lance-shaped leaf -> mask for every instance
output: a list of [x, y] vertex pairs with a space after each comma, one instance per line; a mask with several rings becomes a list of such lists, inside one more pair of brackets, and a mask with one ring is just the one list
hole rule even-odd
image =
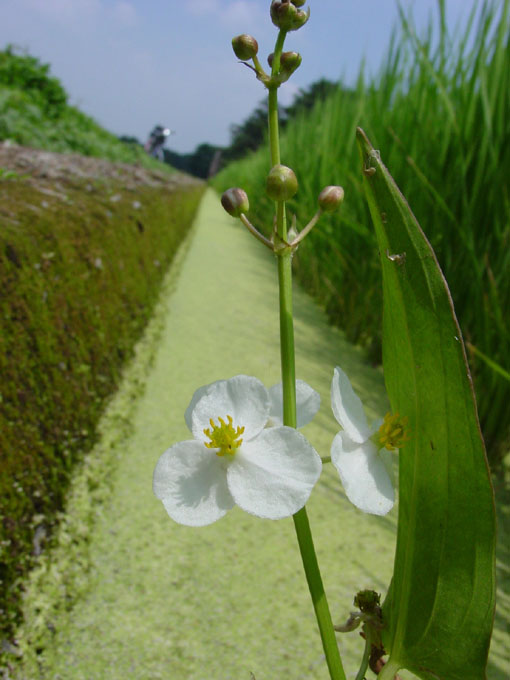
[[383, 360], [386, 385], [393, 411], [409, 418], [410, 440], [399, 452], [399, 509], [397, 542], [393, 580], [383, 608], [386, 624], [383, 639], [391, 658], [382, 677], [392, 677], [397, 668], [406, 668], [425, 680], [480, 680], [484, 677], [494, 612], [495, 592], [494, 566], [495, 554], [495, 518], [493, 493], [484, 446], [479, 427], [473, 390], [462, 339], [448, 288], [433, 251], [403, 196], [364, 133], [358, 129], [357, 137], [362, 159], [365, 190], [376, 232], [382, 266], [384, 303], [383, 312]]

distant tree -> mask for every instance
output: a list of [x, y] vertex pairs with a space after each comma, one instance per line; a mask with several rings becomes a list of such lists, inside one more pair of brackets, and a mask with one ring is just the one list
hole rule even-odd
[[124, 135], [122, 135], [118, 137], [119, 140], [127, 144], [134, 145], [142, 145], [140, 141], [136, 137], [132, 136]]
[[[224, 149], [222, 156], [223, 163], [238, 159], [255, 150], [264, 143], [267, 131], [267, 100], [263, 100], [248, 117], [243, 123], [230, 125], [231, 140], [229, 146]], [[330, 94], [340, 86], [336, 83], [325, 79], [320, 79], [305, 89], [300, 89], [293, 102], [289, 107], [282, 107], [280, 111], [280, 119], [282, 127], [292, 118], [299, 113], [311, 109], [319, 101], [323, 101]]]
[[207, 178], [209, 173], [209, 169], [217, 149], [217, 147], [206, 143], [203, 143], [197, 146], [191, 157], [190, 169], [190, 173], [197, 177], [203, 178]]
[[221, 150], [219, 147], [205, 143], [201, 143], [192, 153], [186, 154], [180, 154], [174, 151], [168, 149], [164, 149], [164, 161], [177, 169], [197, 177], [204, 179], [208, 177], [210, 167], [217, 150]]
[[242, 157], [250, 151], [256, 150], [264, 141], [267, 128], [267, 120], [268, 112], [267, 101], [263, 100], [243, 123], [239, 124], [233, 124], [230, 129], [231, 139], [230, 145], [225, 149], [224, 156], [226, 160], [234, 160]]
[[340, 87], [339, 83], [336, 83], [323, 78], [312, 83], [308, 88], [299, 90], [291, 105], [284, 109], [285, 120], [289, 120], [301, 112], [309, 110], [319, 101], [323, 101], [334, 91]]

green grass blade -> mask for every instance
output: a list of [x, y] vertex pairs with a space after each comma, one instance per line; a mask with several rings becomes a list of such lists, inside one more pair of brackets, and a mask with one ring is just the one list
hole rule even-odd
[[494, 575], [495, 523], [493, 493], [462, 339], [448, 288], [431, 247], [392, 178], [362, 131], [357, 134], [365, 176], [365, 190], [375, 228], [380, 253], [383, 278], [383, 352], [385, 380], [393, 411], [409, 418], [411, 439], [401, 450], [399, 456], [400, 482], [399, 522], [393, 582], [384, 606], [384, 616], [387, 622], [384, 642], [390, 654], [391, 665], [409, 669], [420, 678], [448, 680], [480, 680], [484, 677], [494, 612]]
[[502, 367], [487, 356], [476, 347], [470, 343], [468, 343], [468, 349], [475, 354], [484, 362], [494, 371], [510, 382], [510, 373]]

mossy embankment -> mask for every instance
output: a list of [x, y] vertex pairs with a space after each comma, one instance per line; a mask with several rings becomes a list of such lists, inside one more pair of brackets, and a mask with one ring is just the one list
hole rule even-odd
[[[25, 621], [10, 656], [11, 677], [21, 680], [68, 678], [72, 680], [156, 680], [250, 680], [251, 671], [258, 680], [293, 679], [325, 680], [327, 672], [291, 519], [274, 522], [253, 517], [235, 508], [214, 525], [193, 529], [173, 523], [151, 491], [152, 472], [159, 455], [171, 444], [190, 437], [182, 416], [196, 387], [240, 373], [255, 375], [269, 386], [280, 380], [277, 284], [274, 258], [221, 209], [218, 197], [209, 191], [201, 204], [186, 252], [180, 251], [166, 278], [157, 307], [120, 387], [101, 422], [101, 437], [74, 479], [54, 551], [45, 551], [28, 582], [24, 603]], [[334, 622], [346, 620], [356, 591], [369, 586], [384, 594], [390, 580], [395, 539], [396, 511], [383, 518], [364, 515], [346, 500], [336, 471], [327, 464], [307, 506]], [[349, 374], [371, 418], [387, 410], [382, 373], [368, 364], [362, 351], [348, 343], [340, 331], [328, 325], [324, 312], [296, 286], [294, 299], [297, 375], [319, 390], [323, 401], [318, 415], [302, 430], [321, 455], [327, 455], [338, 426], [328, 404], [333, 365], [340, 364]], [[490, 680], [506, 679], [508, 596], [507, 502], [502, 508], [498, 571], [501, 578], [496, 629], [488, 676]], [[349, 679], [354, 677], [364, 643], [356, 632], [338, 638]]]
[[191, 223], [204, 186], [181, 174], [112, 163], [103, 160], [41, 151], [0, 144], [0, 518], [0, 638], [6, 645], [19, 618], [20, 599], [27, 570], [46, 546], [63, 505], [74, 467], [96, 440], [96, 426], [106, 401], [118, 384], [124, 366], [151, 315], [162, 279]]

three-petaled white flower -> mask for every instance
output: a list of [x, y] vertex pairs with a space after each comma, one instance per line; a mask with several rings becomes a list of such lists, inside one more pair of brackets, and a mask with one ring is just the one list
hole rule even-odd
[[386, 515], [394, 505], [394, 492], [391, 477], [391, 451], [395, 450], [408, 439], [405, 429], [407, 422], [397, 415], [387, 414], [384, 420], [377, 421], [369, 428], [361, 400], [354, 392], [348, 377], [340, 368], [335, 367], [331, 388], [331, 403], [334, 416], [343, 429], [335, 436], [331, 448], [331, 460], [338, 471], [347, 496], [352, 503], [364, 512], [379, 515]]
[[321, 472], [321, 459], [305, 438], [293, 428], [284, 426], [267, 427], [271, 410], [277, 418], [278, 405], [273, 398], [273, 407], [268, 391], [258, 379], [240, 374], [228, 380], [221, 380], [199, 388], [194, 394], [184, 417], [194, 439], [177, 443], [161, 455], [154, 472], [153, 489], [155, 494], [163, 503], [170, 517], [182, 524], [193, 526], [204, 526], [217, 520], [236, 504], [246, 511], [263, 518], [278, 519], [292, 515], [304, 506]]

